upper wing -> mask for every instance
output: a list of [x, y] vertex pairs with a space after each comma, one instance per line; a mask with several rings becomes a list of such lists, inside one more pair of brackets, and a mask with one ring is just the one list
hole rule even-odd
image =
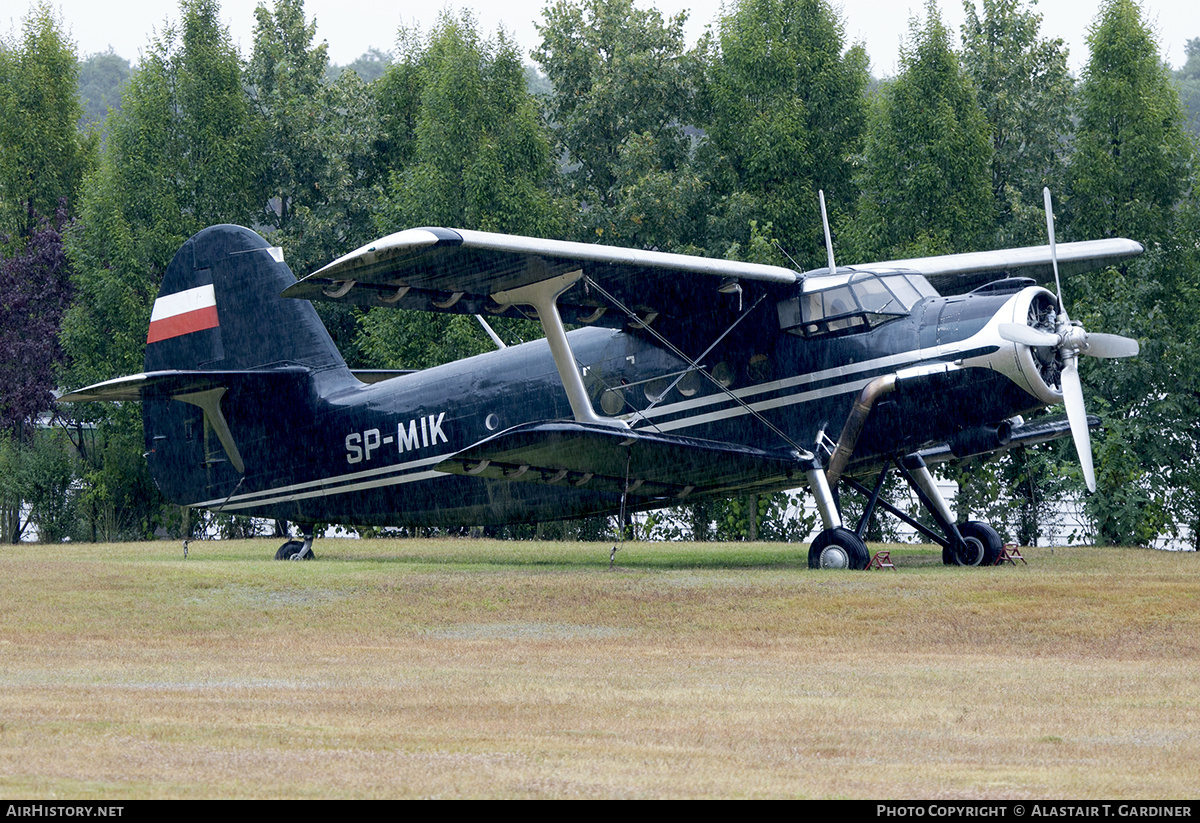
[[579, 270], [585, 279], [557, 299], [564, 322], [620, 326], [630, 320], [591, 285], [598, 285], [641, 318], [708, 308], [695, 306], [696, 293], [707, 290], [716, 301], [719, 292], [732, 293], [742, 281], [787, 287], [801, 280], [797, 272], [781, 267], [625, 248], [523, 237], [460, 229], [422, 228], [397, 232], [346, 254], [285, 290], [283, 296], [378, 306], [474, 314], [518, 313], [518, 308], [499, 304], [492, 296]]
[[[1053, 281], [1053, 268], [1049, 245], [878, 262], [854, 267], [859, 269], [894, 268], [914, 270], [924, 275], [940, 293], [966, 291], [1001, 277], [1029, 277], [1042, 282]], [[1135, 241], [1123, 238], [1106, 239], [1056, 244], [1059, 271], [1064, 275], [1103, 268], [1144, 253], [1143, 246]]]
[[[823, 269], [801, 274], [787, 268], [719, 259], [459, 229], [419, 228], [388, 235], [341, 257], [286, 289], [283, 296], [364, 305], [471, 314], [529, 314], [521, 307], [501, 304], [492, 296], [579, 271], [584, 279], [557, 299], [564, 322], [620, 327], [632, 319], [617, 309], [618, 303], [645, 321], [662, 314], [687, 323], [721, 305], [719, 295], [740, 295], [744, 283], [781, 291], [812, 275], [828, 273]], [[918, 271], [941, 291], [954, 293], [1005, 277], [1030, 277], [1044, 282], [1053, 278], [1049, 245], [877, 262], [853, 267], [860, 270], [899, 269]], [[1057, 244], [1059, 268], [1064, 274], [1105, 267], [1142, 253], [1143, 247], [1132, 239], [1112, 239]], [[724, 304], [739, 308], [738, 299], [726, 297]], [[698, 305], [696, 300], [706, 294], [710, 301]]]

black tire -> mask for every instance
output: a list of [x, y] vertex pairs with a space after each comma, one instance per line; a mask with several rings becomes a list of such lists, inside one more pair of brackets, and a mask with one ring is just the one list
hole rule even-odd
[[[275, 556], [275, 560], [293, 560], [298, 553], [303, 549], [304, 545], [303, 541], [292, 540], [282, 545], [278, 550]], [[314, 554], [310, 551], [304, 559], [314, 559]]]
[[960, 532], [964, 538], [972, 537], [980, 541], [985, 551], [980, 565], [995, 566], [1003, 551], [1003, 541], [996, 530], [986, 523], [979, 521], [969, 521], [958, 526]]
[[870, 554], [864, 542], [853, 531], [841, 527], [822, 531], [810, 545], [809, 560], [809, 568], [845, 568], [858, 570], [865, 569], [870, 561]]

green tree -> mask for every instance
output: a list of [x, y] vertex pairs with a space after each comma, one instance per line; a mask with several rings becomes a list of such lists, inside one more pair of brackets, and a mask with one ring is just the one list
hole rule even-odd
[[564, 178], [570, 188], [591, 206], [606, 205], [615, 197], [622, 146], [634, 135], [644, 135], [670, 168], [687, 156], [690, 142], [685, 129], [692, 122], [695, 72], [692, 57], [685, 53], [683, 29], [686, 13], [665, 21], [659, 11], [635, 9], [631, 0], [560, 0], [543, 11], [545, 23], [537, 26], [543, 42], [533, 53], [555, 91], [546, 104], [561, 148], [568, 154]]
[[[378, 109], [367, 87], [355, 72], [342, 72], [332, 84], [326, 80], [328, 64], [325, 44], [313, 45], [316, 23], [306, 21], [302, 0], [275, 0], [272, 10], [260, 5], [256, 11], [254, 50], [245, 75], [264, 137], [259, 174], [261, 220], [271, 231], [272, 242], [284, 248], [290, 266], [301, 275], [321, 266], [342, 251], [360, 246], [374, 236], [373, 211], [382, 192], [382, 172], [377, 154], [380, 127]], [[362, 359], [355, 345], [358, 311], [341, 305], [318, 304], [317, 308], [333, 338], [350, 363], [357, 366]]]
[[22, 39], [17, 44], [0, 43], [0, 231], [25, 237], [36, 228], [40, 216], [49, 216], [55, 213], [62, 198], [74, 209], [82, 180], [94, 157], [95, 137], [78, 131], [82, 112], [77, 89], [78, 63], [73, 45], [64, 38], [47, 2], [33, 8], [23, 22]]
[[78, 83], [79, 95], [84, 108], [83, 123], [94, 124], [103, 129], [109, 110], [119, 110], [125, 84], [131, 73], [131, 67], [128, 60], [114, 53], [110, 47], [109, 51], [90, 55], [80, 62]]
[[702, 49], [687, 51], [683, 31], [685, 13], [666, 20], [656, 9], [640, 10], [629, 0], [561, 0], [545, 8], [541, 45], [532, 55], [540, 63], [553, 90], [545, 99], [560, 154], [559, 189], [575, 206], [569, 235], [583, 241], [690, 252], [704, 247], [709, 208], [708, 185], [695, 163], [697, 91], [701, 73]]
[[[207, 225], [228, 222], [250, 224], [259, 212], [255, 198], [260, 139], [243, 86], [240, 59], [220, 21], [214, 0], [182, 0], [179, 26], [168, 26], [147, 48], [125, 91], [121, 110], [110, 119], [106, 150], [98, 169], [84, 181], [79, 221], [67, 237], [76, 297], [63, 321], [63, 345], [68, 359], [63, 384], [77, 387], [141, 370], [150, 309], [167, 266], [184, 239]], [[161, 517], [161, 504], [140, 454], [144, 448], [139, 411], [88, 404], [73, 411], [78, 418], [97, 422], [96, 447], [84, 450], [88, 461], [86, 503], [94, 530], [106, 531], [99, 517], [124, 534], [148, 536]]]
[[[561, 209], [547, 191], [552, 169], [549, 138], [535, 101], [526, 90], [524, 71], [514, 44], [501, 32], [489, 40], [482, 40], [470, 15], [455, 18], [445, 14], [423, 45], [411, 37], [401, 40], [402, 53], [381, 81], [388, 89], [395, 86], [398, 78], [411, 77], [420, 91], [419, 107], [391, 109], [385, 128], [402, 134], [404, 122], [411, 122], [406, 164], [392, 173], [378, 219], [380, 233], [416, 225], [439, 225], [536, 236], [553, 236], [561, 230]], [[378, 365], [418, 369], [492, 348], [492, 343], [472, 317], [428, 317], [419, 313], [374, 311], [363, 316], [359, 343]], [[526, 324], [498, 323], [505, 334], [525, 336], [533, 333]]]
[[416, 68], [421, 92], [419, 113], [415, 119], [412, 162], [392, 175], [383, 209], [382, 227], [435, 224], [535, 235], [554, 234], [561, 224], [558, 209], [545, 190], [552, 170], [548, 135], [535, 102], [525, 89], [524, 71], [514, 44], [501, 31], [491, 40], [482, 41], [469, 14], [459, 18], [443, 16], [424, 48], [401, 55], [398, 71]]
[[924, 27], [915, 17], [910, 23], [910, 35], [901, 51], [901, 72], [895, 80], [883, 88], [874, 103], [859, 180], [861, 190], [859, 218], [853, 233], [860, 260], [974, 250], [987, 240], [994, 224], [990, 168], [991, 154], [991, 131], [972, 84], [951, 44], [936, 5], [927, 5]]
[[1186, 63], [1174, 76], [1179, 87], [1181, 100], [1188, 121], [1188, 129], [1194, 140], [1200, 141], [1200, 37], [1189, 39], [1185, 46]]
[[1195, 249], [1200, 237], [1195, 221], [1194, 154], [1184, 130], [1180, 101], [1138, 5], [1130, 0], [1111, 0], [1103, 6], [1089, 37], [1091, 56], [1082, 81], [1075, 151], [1068, 172], [1067, 233], [1078, 239], [1127, 235], [1144, 243], [1148, 253], [1125, 267], [1074, 279], [1064, 286], [1073, 318], [1094, 329], [1121, 333], [1141, 340], [1141, 356], [1113, 363], [1084, 363], [1089, 411], [1100, 414], [1106, 425], [1096, 441], [1097, 493], [1086, 502], [1100, 542], [1145, 544], [1178, 522], [1181, 502], [1197, 494], [1195, 466], [1200, 440], [1195, 421], [1200, 413], [1200, 373], [1193, 353], [1197, 330], [1197, 283], [1200, 273]]
[[854, 207], [853, 159], [860, 150], [866, 119], [867, 56], [861, 45], [847, 49], [843, 25], [827, 0], [739, 0], [717, 21], [717, 53], [706, 63], [704, 123], [708, 139], [701, 164], [709, 170], [718, 202], [713, 234], [729, 233], [742, 242], [748, 238], [748, 220], [771, 221], [777, 234], [797, 257], [817, 266], [824, 262], [822, 230], [816, 190], [823, 189], [835, 214], [844, 214]]
[[325, 69], [325, 77], [327, 82], [334, 83], [344, 71], [354, 71], [363, 82], [369, 84], [379, 79], [393, 60], [393, 54], [372, 47], [351, 62], [343, 66], [331, 64]]
[[1122, 233], [1148, 244], [1166, 240], [1171, 229], [1171, 213], [1188, 187], [1191, 146], [1182, 125], [1183, 117], [1179, 97], [1160, 58], [1156, 42], [1134, 0], [1110, 0], [1102, 8], [1088, 39], [1092, 54], [1084, 72], [1079, 97], [1079, 121], [1068, 179], [1067, 220], [1071, 237], [1094, 238]]
[[150, 308], [167, 265], [185, 239], [205, 226], [228, 222], [252, 225], [260, 211], [255, 202], [255, 173], [260, 152], [259, 135], [243, 89], [240, 59], [218, 17], [218, 6], [211, 0], [183, 0], [179, 27], [169, 26], [148, 47], [125, 92], [122, 110], [113, 117], [104, 157], [83, 191], [80, 225], [68, 235], [78, 297], [68, 314], [66, 344], [73, 363], [70, 384], [79, 385], [140, 369]]
[[980, 10], [972, 0], [965, 0], [966, 21], [962, 29], [964, 47], [963, 64], [977, 88], [978, 100], [992, 129], [991, 177], [995, 208], [998, 247], [1046, 243], [1042, 199], [1043, 186], [1059, 192], [1065, 164], [1064, 159], [1071, 131], [1073, 83], [1067, 69], [1067, 52], [1061, 40], [1042, 39], [1039, 34], [1042, 18], [1019, 0], [983, 0]]

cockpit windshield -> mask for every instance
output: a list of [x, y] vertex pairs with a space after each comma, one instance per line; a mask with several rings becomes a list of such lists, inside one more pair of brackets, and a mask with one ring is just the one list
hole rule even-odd
[[892, 270], [874, 272], [841, 270], [833, 275], [809, 277], [804, 282], [801, 296], [782, 301], [777, 305], [781, 328], [791, 333], [806, 336], [835, 335], [864, 331], [899, 317], [907, 316], [913, 307], [924, 297], [937, 297], [937, 293], [921, 274]]

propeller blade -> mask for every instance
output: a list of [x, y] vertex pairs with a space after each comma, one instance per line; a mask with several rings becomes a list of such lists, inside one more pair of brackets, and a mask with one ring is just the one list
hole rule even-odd
[[1039, 347], [1058, 346], [1060, 337], [1056, 334], [1036, 329], [1024, 324], [1002, 323], [998, 327], [998, 332], [1001, 338], [1009, 341], [1026, 345], [1032, 347]]
[[1140, 349], [1138, 341], [1133, 339], [1114, 334], [1100, 333], [1087, 333], [1087, 347], [1083, 352], [1089, 356], [1100, 358], [1120, 358], [1138, 356]]
[[1053, 270], [1055, 278], [1056, 291], [1058, 299], [1060, 313], [1064, 322], [1069, 322], [1061, 287], [1057, 259], [1053, 212], [1050, 189], [1045, 186], [1043, 190], [1044, 200], [1044, 208], [1047, 226], [1047, 232]]
[[1073, 355], [1066, 359], [1061, 375], [1062, 390], [1069, 423], [1088, 491], [1095, 493], [1096, 485], [1089, 431], [1081, 382], [1078, 372], [1078, 357]]

